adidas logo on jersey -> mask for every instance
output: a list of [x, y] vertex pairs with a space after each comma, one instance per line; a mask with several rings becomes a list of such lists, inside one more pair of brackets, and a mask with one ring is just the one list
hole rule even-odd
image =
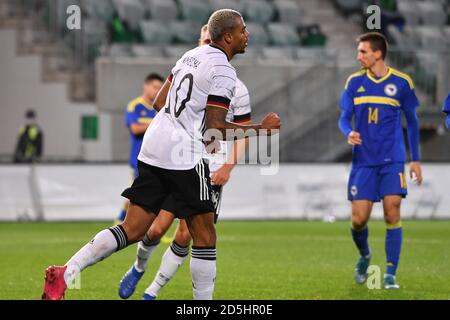
[[363, 92], [365, 92], [365, 89], [362, 85], [357, 91], [358, 93]]

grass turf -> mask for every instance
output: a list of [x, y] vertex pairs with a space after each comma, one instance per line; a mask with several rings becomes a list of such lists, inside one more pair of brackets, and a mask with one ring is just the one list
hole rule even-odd
[[[353, 278], [354, 265], [357, 259], [357, 253], [351, 239], [348, 222], [338, 222], [331, 224], [319, 222], [286, 221], [278, 222], [235, 222], [221, 221], [218, 225], [218, 239], [217, 276], [214, 298], [219, 299], [363, 299], [450, 299], [450, 269], [447, 264], [450, 259], [450, 221], [403, 221], [404, 241], [398, 276], [401, 289], [392, 291], [370, 289], [355, 284]], [[0, 223], [0, 230], [0, 299], [39, 299], [42, 292], [45, 267], [53, 264], [62, 265], [100, 230], [110, 226], [104, 223], [32, 223], [28, 224]], [[134, 261], [135, 249], [134, 245], [89, 268], [81, 274], [81, 290], [68, 290], [66, 299], [119, 299], [117, 291], [119, 281]], [[192, 299], [192, 292], [188, 261], [161, 293], [158, 299]], [[385, 265], [384, 242], [385, 227], [382, 222], [372, 221], [370, 225], [369, 240], [373, 253], [372, 265], [379, 265], [383, 275]], [[153, 255], [146, 273], [131, 299], [139, 299], [157, 271], [161, 257], [167, 247], [168, 243], [160, 245]]]

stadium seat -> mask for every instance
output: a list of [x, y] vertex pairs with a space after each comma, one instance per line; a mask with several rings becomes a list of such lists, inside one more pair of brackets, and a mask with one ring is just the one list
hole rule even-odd
[[179, 7], [184, 20], [188, 20], [196, 22], [200, 24], [206, 24], [211, 13], [211, 9], [208, 0], [178, 0]]
[[262, 23], [266, 23], [271, 21], [274, 17], [275, 13], [275, 9], [272, 3], [265, 0], [241, 0], [242, 8], [242, 12], [246, 21], [252, 21]]
[[246, 23], [247, 27], [247, 29], [250, 33], [250, 37], [249, 44], [251, 46], [264, 46], [268, 44], [269, 42], [269, 36], [267, 31], [262, 24], [257, 23], [253, 22], [248, 22], [250, 23]]
[[166, 46], [164, 49], [164, 51], [167, 57], [179, 59], [180, 58], [188, 51], [194, 48], [196, 46], [194, 45], [169, 45], [171, 46]]
[[139, 30], [140, 22], [144, 19], [146, 14], [145, 9], [139, 0], [114, 0], [115, 5], [119, 16], [121, 20], [127, 23], [129, 29], [135, 31]]
[[132, 45], [131, 50], [132, 54], [137, 57], [147, 57], [158, 58], [166, 56], [163, 50], [163, 47], [159, 46], [139, 45]]
[[110, 22], [113, 18], [115, 13], [115, 8], [111, 0], [104, 0], [100, 1], [96, 0], [83, 0], [82, 3], [83, 7], [87, 12], [91, 18], [96, 18], [102, 20], [106, 22]]
[[267, 26], [272, 44], [280, 46], [284, 46], [299, 45], [300, 43], [300, 39], [298, 33], [292, 25], [279, 23], [271, 23]]
[[179, 14], [177, 5], [174, 0], [143, 0], [144, 5], [150, 13], [150, 17], [155, 20], [166, 21], [172, 21], [177, 19]]
[[298, 60], [303, 61], [324, 61], [327, 59], [335, 59], [336, 55], [330, 52], [323, 48], [314, 48], [302, 47], [300, 48], [296, 48], [295, 51], [295, 56]]
[[114, 43], [108, 47], [106, 51], [107, 51], [108, 56], [113, 57], [128, 57], [132, 56], [132, 53], [130, 45], [126, 44], [122, 44]]
[[297, 26], [301, 25], [302, 19], [302, 11], [297, 2], [290, 0], [279, 0], [274, 2], [274, 5], [278, 13], [279, 18], [281, 22], [286, 23], [293, 24], [291, 25]]
[[343, 14], [347, 15], [361, 10], [363, 4], [363, 0], [336, 0], [336, 4]]
[[402, 15], [405, 19], [408, 25], [413, 26], [417, 26], [420, 22], [420, 14], [418, 11], [418, 9], [416, 1], [412, 0], [397, 0], [397, 8], [398, 10]]
[[212, 11], [215, 11], [219, 9], [228, 8], [236, 10], [240, 12], [241, 12], [242, 8], [241, 2], [238, 0], [209, 0], [210, 8], [211, 6]]
[[430, 49], [433, 51], [438, 51], [448, 49], [447, 42], [443, 41], [444, 35], [440, 27], [430, 26], [420, 26], [415, 28], [415, 30], [418, 35], [420, 39], [421, 47], [425, 49]]
[[170, 30], [166, 25], [162, 25], [159, 21], [147, 20], [142, 20], [140, 24], [141, 31], [143, 38], [144, 42], [152, 45], [159, 44], [166, 44], [171, 43], [172, 39], [172, 34]]
[[415, 75], [414, 80], [416, 85], [420, 86], [424, 90], [428, 92], [432, 92], [435, 90], [436, 82], [436, 78], [439, 56], [437, 53], [424, 50], [420, 50], [416, 52], [416, 60], [414, 73]]
[[174, 21], [169, 24], [169, 28], [171, 32], [174, 42], [177, 43], [195, 44], [199, 38], [200, 30], [203, 25], [190, 21]]
[[84, 32], [82, 33], [83, 41], [83, 53], [85, 54], [85, 58], [89, 61], [91, 61], [101, 54], [99, 48], [105, 45], [108, 40], [108, 29], [106, 23], [95, 19], [84, 19], [82, 27]]
[[289, 47], [265, 47], [261, 49], [261, 57], [266, 60], [273, 60], [277, 62], [281, 62], [290, 61], [294, 60], [295, 55], [293, 49]]
[[243, 54], [236, 54], [232, 61], [240, 61], [253, 63], [258, 59], [261, 57], [261, 48], [255, 47], [247, 47], [245, 53]]
[[421, 20], [424, 25], [443, 26], [447, 23], [447, 13], [444, 9], [444, 6], [438, 2], [430, 1], [428, 2], [418, 2], [417, 4], [419, 15], [420, 13]]

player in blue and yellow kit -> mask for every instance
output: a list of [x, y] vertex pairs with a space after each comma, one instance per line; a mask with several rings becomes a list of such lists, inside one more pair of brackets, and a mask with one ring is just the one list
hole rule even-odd
[[447, 114], [446, 118], [446, 122], [445, 123], [447, 128], [450, 129], [450, 93], [449, 93], [443, 105], [442, 111]]
[[[157, 112], [153, 109], [152, 104], [164, 81], [162, 77], [157, 74], [151, 73], [146, 78], [143, 87], [143, 94], [130, 102], [127, 106], [125, 115], [126, 121], [126, 125], [129, 130], [130, 134], [131, 145], [129, 157], [129, 164], [133, 171], [133, 175], [134, 179], [138, 175], [137, 164], [137, 158], [141, 148], [144, 134], [149, 125]], [[128, 202], [126, 202], [117, 219], [117, 222], [122, 222], [125, 218]]]
[[[402, 111], [407, 121], [407, 132], [410, 149], [410, 176], [418, 185], [423, 181], [419, 159], [419, 125], [415, 109], [420, 105], [416, 96], [413, 82], [409, 76], [387, 66], [384, 61], [387, 51], [387, 41], [381, 34], [374, 32], [364, 34], [358, 38], [358, 51], [357, 58], [363, 69], [353, 74], [348, 78], [340, 101], [341, 115], [339, 122], [339, 128], [353, 147], [353, 155], [352, 168], [348, 184], [348, 198], [352, 203], [352, 236], [361, 256], [356, 266], [355, 279], [357, 283], [362, 284], [367, 280], [367, 271], [372, 253], [368, 244], [368, 222], [374, 202], [383, 201], [384, 217], [387, 226], [385, 248], [386, 252], [387, 266], [384, 278], [385, 289], [397, 288], [396, 275], [402, 244], [402, 228], [400, 218], [400, 206], [402, 198], [406, 198], [407, 190], [405, 172], [406, 153], [402, 125]], [[352, 128], [352, 117], [355, 117], [355, 128]]]

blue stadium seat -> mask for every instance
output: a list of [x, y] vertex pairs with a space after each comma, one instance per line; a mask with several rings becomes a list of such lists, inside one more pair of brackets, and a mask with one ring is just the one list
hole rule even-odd
[[293, 26], [289, 24], [277, 23], [271, 23], [268, 25], [268, 29], [272, 44], [280, 46], [294, 46], [300, 44], [300, 38], [297, 32]]

